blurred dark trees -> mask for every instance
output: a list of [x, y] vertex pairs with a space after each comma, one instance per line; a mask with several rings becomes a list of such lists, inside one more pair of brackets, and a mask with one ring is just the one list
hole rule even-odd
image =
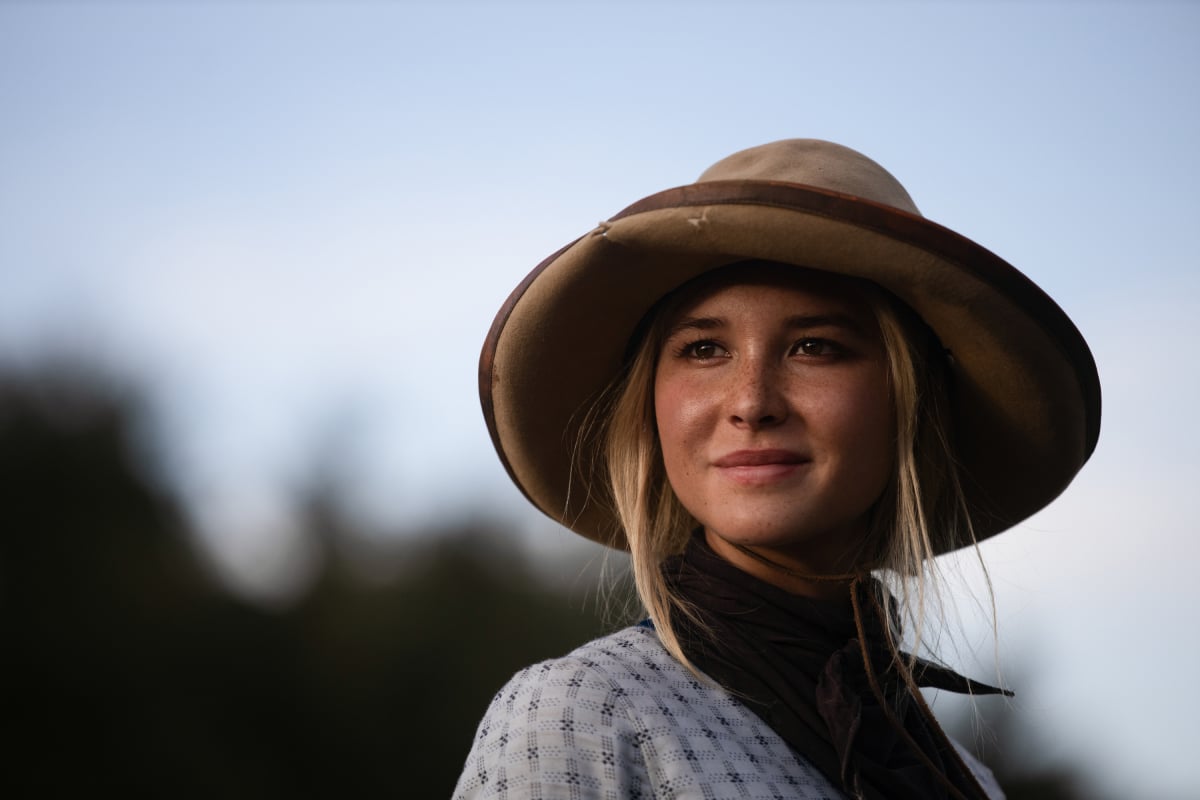
[[[0, 376], [0, 687], [0, 720], [6, 752], [0, 775], [0, 797], [82, 796], [103, 793], [208, 797], [449, 796], [480, 716], [494, 692], [522, 665], [566, 652], [604, 629], [598, 615], [539, 578], [504, 544], [506, 533], [479, 522], [403, 540], [419, 542], [397, 550], [394, 580], [364, 580], [343, 554], [347, 525], [321, 497], [311, 498], [309, 520], [327, 558], [307, 593], [283, 610], [260, 607], [229, 593], [201, 566], [177, 498], [149, 474], [139, 453], [136, 399], [103, 381], [49, 373]], [[1012, 799], [1081, 797], [1072, 773], [1032, 776], [1015, 769], [1005, 774]]]

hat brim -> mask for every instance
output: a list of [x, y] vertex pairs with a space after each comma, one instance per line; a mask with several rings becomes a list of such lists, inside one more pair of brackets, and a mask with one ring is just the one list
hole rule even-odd
[[1064, 489], [1093, 452], [1099, 435], [1100, 387], [1094, 359], [1078, 330], [1057, 304], [1014, 267], [978, 244], [923, 217], [861, 198], [799, 184], [740, 180], [703, 182], [660, 192], [642, 199], [540, 263], [506, 300], [489, 332], [480, 360], [480, 393], [487, 425], [497, 451], [514, 482], [536, 507], [577, 533], [614, 547], [626, 546], [618, 520], [590, 489], [591, 475], [578, 475], [574, 452], [587, 408], [620, 371], [630, 336], [645, 313], [664, 295], [703, 272], [741, 260], [768, 260], [867, 279], [890, 291], [920, 315], [949, 351], [954, 378], [953, 412], [956, 453], [977, 539], [988, 538], [1040, 510]]

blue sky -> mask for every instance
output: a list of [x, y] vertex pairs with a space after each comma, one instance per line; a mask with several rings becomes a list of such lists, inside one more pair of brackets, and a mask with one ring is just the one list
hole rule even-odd
[[1200, 787], [1190, 681], [1200, 648], [1192, 611], [1200, 601], [1193, 573], [1200, 551], [1191, 514], [1200, 441], [1193, 415], [1200, 388], [1194, 344], [1200, 334], [1196, 245], [1200, 147], [1200, 6], [1193, 3], [737, 3], [0, 3], [0, 360], [20, 362], [63, 347], [118, 366], [150, 386], [167, 446], [161, 457], [193, 502], [215, 557], [245, 586], [270, 585], [290, 559], [288, 500], [317, 452], [344, 466], [362, 516], [396, 528], [479, 508], [513, 519], [540, 551], [570, 549], [570, 539], [525, 508], [492, 454], [477, 406], [475, 360], [486, 329], [507, 292], [544, 256], [644, 194], [692, 181], [708, 164], [739, 148], [796, 135], [832, 139], [868, 153], [903, 181], [925, 214], [996, 251], [1044, 287], [1074, 319], [1095, 351], [1106, 396], [1100, 447], [1073, 487], [1044, 513], [984, 546], [999, 601], [1002, 654], [1039, 665], [1035, 686], [1018, 705], [1047, 732], [1042, 752], [1090, 755], [1102, 780], [1140, 796], [1185, 797]]

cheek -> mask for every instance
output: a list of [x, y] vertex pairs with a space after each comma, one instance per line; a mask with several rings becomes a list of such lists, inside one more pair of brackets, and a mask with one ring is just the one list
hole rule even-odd
[[871, 478], [873, 483], [878, 483], [886, 479], [891, 473], [895, 457], [895, 426], [893, 405], [886, 382], [872, 381], [862, 387], [851, 402], [845, 404], [844, 423], [846, 435], [860, 455], [861, 467], [865, 477]]
[[655, 415], [660, 445], [664, 463], [669, 481], [678, 492], [680, 485], [694, 470], [690, 460], [701, 452], [708, 413], [703, 400], [704, 395], [680, 380], [659, 380], [655, 386]]
[[683, 446], [684, 434], [686, 428], [686, 416], [684, 399], [676, 383], [661, 380], [656, 382], [654, 410], [657, 429], [664, 460], [669, 472]]
[[843, 382], [833, 382], [814, 391], [810, 383], [808, 393], [796, 399], [795, 403], [804, 419], [806, 431], [816, 444], [825, 446], [830, 453], [836, 453], [853, 472], [864, 478], [874, 478], [881, 471], [889, 471], [894, 457], [894, 417], [888, 384], [873, 375], [862, 375]]

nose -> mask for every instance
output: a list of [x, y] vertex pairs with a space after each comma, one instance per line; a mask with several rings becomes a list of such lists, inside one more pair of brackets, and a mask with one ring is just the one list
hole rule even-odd
[[755, 430], [780, 424], [788, 418], [789, 410], [780, 372], [778, 366], [761, 357], [748, 357], [742, 360], [739, 370], [731, 371], [730, 378], [732, 384], [729, 389], [729, 408], [730, 420], [734, 425]]

